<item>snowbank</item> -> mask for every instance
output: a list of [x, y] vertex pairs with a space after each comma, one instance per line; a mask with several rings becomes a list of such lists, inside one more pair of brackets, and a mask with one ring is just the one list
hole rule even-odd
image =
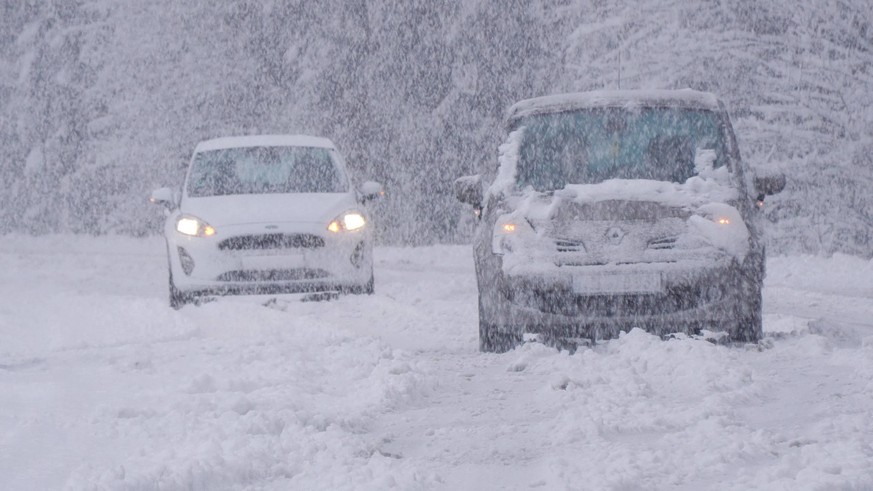
[[772, 258], [765, 290], [765, 341], [758, 345], [731, 348], [684, 336], [665, 341], [638, 330], [572, 355], [532, 342], [504, 355], [477, 352], [475, 275], [469, 246], [377, 249], [375, 295], [305, 303], [295, 296], [230, 298], [178, 311], [167, 309], [164, 245], [157, 239], [66, 237], [3, 237], [0, 243], [0, 482], [1, 489], [308, 489], [870, 489], [873, 485], [873, 313], [870, 262], [847, 258]]

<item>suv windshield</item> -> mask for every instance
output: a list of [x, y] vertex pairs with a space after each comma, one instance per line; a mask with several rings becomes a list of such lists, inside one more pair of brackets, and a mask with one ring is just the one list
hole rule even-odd
[[561, 189], [568, 184], [594, 184], [610, 179], [647, 179], [681, 183], [696, 174], [695, 159], [700, 150], [710, 150], [709, 155], [714, 155], [713, 167], [720, 167], [726, 163], [725, 140], [718, 115], [706, 109], [657, 108], [597, 108], [579, 111], [534, 115], [527, 118], [522, 122], [524, 129], [517, 170], [517, 183], [520, 188], [531, 186], [540, 192]]
[[187, 184], [188, 196], [201, 197], [241, 194], [293, 193], [331, 193], [348, 191], [341, 172], [336, 166], [328, 149], [309, 147], [283, 146], [231, 148], [199, 152], [194, 158]]

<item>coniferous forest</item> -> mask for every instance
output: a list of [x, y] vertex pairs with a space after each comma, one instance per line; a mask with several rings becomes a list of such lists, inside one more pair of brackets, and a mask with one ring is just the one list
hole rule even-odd
[[199, 140], [223, 135], [261, 133], [309, 133], [330, 137], [344, 153], [358, 183], [371, 178], [384, 184], [387, 194], [377, 206], [380, 241], [394, 245], [467, 241], [471, 222], [468, 210], [454, 200], [451, 183], [460, 175], [494, 170], [505, 110], [516, 100], [550, 93], [611, 88], [691, 88], [717, 93], [731, 110], [744, 158], [762, 171], [779, 170], [789, 177], [786, 191], [768, 202], [770, 252], [873, 256], [873, 13], [869, 0], [783, 0], [641, 1], [632, 6], [604, 0], [471, 1], [437, 0], [407, 2], [384, 0], [195, 2], [96, 0], [15, 0], [0, 4], [0, 233], [157, 234], [164, 216], [145, 201], [151, 188], [180, 184], [191, 150]]

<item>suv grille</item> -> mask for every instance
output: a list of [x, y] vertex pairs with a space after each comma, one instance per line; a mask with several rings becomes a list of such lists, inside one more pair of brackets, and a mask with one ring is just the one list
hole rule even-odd
[[581, 240], [570, 239], [564, 238], [555, 238], [554, 241], [558, 252], [586, 252], [584, 244]]
[[324, 247], [324, 241], [321, 237], [311, 234], [264, 234], [260, 235], [247, 235], [232, 237], [222, 241], [218, 244], [219, 250], [253, 250], [276, 249], [299, 248], [315, 248]]
[[677, 236], [670, 236], [668, 237], [662, 237], [649, 240], [647, 245], [648, 249], [653, 250], [664, 250], [675, 249], [678, 238]]
[[537, 309], [544, 312], [569, 316], [589, 315], [606, 316], [628, 316], [669, 314], [699, 307], [722, 298], [723, 293], [719, 287], [698, 287], [683, 286], [672, 288], [662, 294], [601, 295], [595, 296], [583, 296], [565, 292], [534, 290], [532, 297]]

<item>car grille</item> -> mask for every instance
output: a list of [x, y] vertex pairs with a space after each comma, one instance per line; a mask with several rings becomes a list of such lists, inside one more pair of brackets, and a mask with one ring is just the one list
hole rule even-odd
[[238, 282], [259, 282], [282, 281], [293, 281], [319, 279], [328, 277], [329, 273], [325, 270], [312, 268], [294, 268], [292, 269], [252, 270], [238, 270], [226, 272], [217, 277], [217, 281]]
[[571, 316], [575, 316], [587, 314], [606, 317], [669, 314], [693, 309], [723, 298], [723, 294], [718, 287], [705, 287], [695, 288], [688, 286], [670, 288], [665, 294], [643, 294], [582, 296], [567, 292], [535, 290], [532, 296], [537, 309], [543, 312]]
[[554, 240], [557, 252], [586, 252], [586, 250], [583, 242], [580, 240], [565, 238], [555, 238]]
[[675, 249], [678, 238], [677, 236], [670, 236], [666, 237], [655, 238], [648, 241], [647, 248], [651, 250], [666, 250]]
[[311, 234], [262, 234], [258, 235], [247, 235], [232, 237], [219, 242], [218, 246], [220, 250], [255, 250], [278, 249], [301, 248], [317, 248], [324, 247], [325, 243], [321, 237]]

